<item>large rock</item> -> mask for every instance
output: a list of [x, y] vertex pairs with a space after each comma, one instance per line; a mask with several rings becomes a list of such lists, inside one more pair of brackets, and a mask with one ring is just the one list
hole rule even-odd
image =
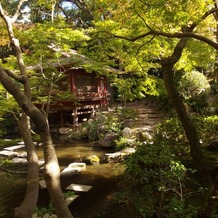
[[132, 131], [129, 127], [125, 127], [122, 131], [122, 136], [126, 138], [128, 138], [132, 135]]
[[107, 133], [104, 137], [104, 138], [99, 140], [98, 142], [101, 147], [104, 148], [114, 148], [116, 145], [116, 140], [118, 139], [118, 135], [115, 133]]
[[61, 177], [65, 177], [69, 176], [74, 175], [82, 171], [85, 171], [86, 169], [86, 165], [85, 163], [75, 162], [70, 164], [69, 164], [67, 168], [64, 169], [61, 173]]
[[70, 130], [70, 129], [65, 127], [61, 127], [59, 130], [59, 132], [62, 136], [63, 135], [69, 134]]
[[120, 162], [124, 160], [125, 160], [125, 158], [129, 155], [133, 153], [135, 153], [136, 149], [134, 148], [128, 147], [120, 151], [113, 153], [107, 153], [105, 154], [105, 158], [107, 162]]
[[87, 164], [95, 165], [99, 164], [100, 160], [98, 156], [94, 155], [88, 155], [89, 156], [85, 156], [83, 159], [83, 163], [84, 162]]
[[152, 138], [151, 134], [146, 130], [142, 129], [140, 129], [137, 134], [137, 136], [136, 136], [138, 141], [142, 142], [146, 141], [150, 141]]
[[12, 163], [19, 164], [26, 164], [27, 163], [27, 159], [25, 158], [16, 157], [12, 159]]

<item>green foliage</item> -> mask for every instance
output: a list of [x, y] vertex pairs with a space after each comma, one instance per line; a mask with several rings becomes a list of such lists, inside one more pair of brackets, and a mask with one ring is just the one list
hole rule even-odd
[[114, 114], [109, 114], [106, 116], [101, 116], [96, 118], [98, 119], [94, 119], [94, 120], [91, 124], [88, 131], [89, 133], [89, 139], [94, 140], [102, 138], [105, 134], [111, 132], [120, 134], [121, 129], [122, 125], [122, 123], [119, 117], [112, 115]]
[[204, 74], [197, 71], [193, 71], [189, 72], [183, 73], [177, 71], [176, 76], [177, 80], [176, 83], [178, 84], [177, 88], [181, 95], [188, 104], [192, 109], [192, 110], [196, 112], [201, 113], [205, 112], [205, 108], [207, 107], [207, 95], [209, 94], [210, 90], [210, 85], [206, 77]]
[[14, 145], [21, 140], [19, 139], [9, 140], [5, 140], [4, 139], [0, 140], [0, 147], [5, 147]]
[[208, 93], [210, 90], [210, 86], [208, 81], [205, 75], [204, 74], [197, 71], [190, 71], [192, 72], [187, 72], [182, 74], [181, 78], [178, 82], [178, 91], [180, 92], [184, 99], [189, 100], [187, 99], [193, 98], [197, 96], [202, 93]]
[[97, 120], [99, 119], [95, 120], [93, 120], [90, 124], [89, 122], [88, 131], [88, 136], [89, 140], [94, 141], [99, 139], [100, 137], [98, 133], [98, 129], [101, 122], [101, 120]]
[[162, 143], [166, 143], [167, 145], [172, 147], [176, 151], [174, 151], [178, 157], [182, 157], [180, 156], [186, 157], [189, 152], [189, 145], [184, 131], [180, 122], [177, 118], [171, 118], [162, 122], [156, 127], [154, 132], [154, 136], [156, 140]]
[[118, 107], [118, 112], [121, 119], [132, 119], [136, 118], [138, 113], [137, 110], [136, 110], [132, 108], [128, 108]]
[[66, 191], [65, 193], [64, 191], [64, 196], [65, 198], [74, 196], [75, 194], [75, 192], [73, 191]]
[[16, 102], [12, 96], [6, 91], [5, 90], [2, 86], [1, 84], [0, 86], [0, 108], [1, 106], [0, 114], [0, 118], [7, 113], [10, 112], [18, 113], [20, 110], [17, 103]]
[[107, 114], [107, 116], [103, 114], [99, 113], [94, 118], [90, 119], [86, 122], [83, 122], [81, 126], [82, 127], [78, 129], [78, 134], [74, 131], [72, 133], [71, 132], [69, 137], [73, 138], [77, 138], [76, 136], [78, 135], [80, 139], [81, 138], [87, 138], [92, 141], [95, 141], [100, 139], [105, 136], [106, 133], [117, 133], [119, 136], [121, 133], [121, 131], [123, 123], [122, 122], [120, 118], [112, 113]]
[[[172, 118], [164, 121], [158, 125], [155, 129], [154, 135], [155, 139], [161, 142], [167, 143], [170, 146], [175, 149], [174, 153], [179, 157], [183, 157], [183, 158], [187, 157], [187, 156], [189, 152], [189, 145], [184, 131], [180, 122], [177, 118]], [[204, 145], [208, 145], [209, 143], [217, 138], [218, 132], [218, 116], [203, 116], [205, 117], [197, 116], [193, 116], [192, 121], [198, 133], [198, 135], [200, 139], [203, 143]]]
[[2, 163], [0, 165], [2, 166], [0, 167], [9, 166], [12, 164], [12, 160], [7, 159], [0, 162]]
[[110, 113], [112, 114], [108, 114], [107, 119], [104, 121], [104, 125], [107, 131], [108, 132], [112, 132], [120, 134], [122, 126], [123, 126], [123, 124], [119, 116], [114, 115], [116, 114]]
[[141, 76], [141, 78], [134, 77], [134, 76], [130, 78], [116, 78], [114, 81], [113, 86], [117, 87], [119, 95], [119, 99], [122, 101], [130, 100], [131, 101], [135, 99], [140, 99], [145, 97], [149, 95], [150, 96], [158, 96], [164, 92], [163, 90], [163, 86], [162, 81], [157, 78], [150, 76], [149, 76], [143, 75], [145, 76]]
[[189, 190], [186, 186], [186, 183], [188, 176], [192, 171], [186, 168], [177, 157], [175, 153], [175, 149], [168, 143], [157, 140], [152, 144], [142, 145], [138, 147], [136, 152], [127, 159], [126, 164], [127, 167], [125, 176], [126, 180], [126, 191], [120, 200], [124, 203], [131, 207], [134, 212], [134, 216], [145, 217], [191, 217], [197, 215], [197, 209], [187, 196], [190, 194]]
[[204, 145], [208, 145], [208, 143], [216, 139], [218, 134], [218, 116], [214, 115], [216, 116], [199, 117], [201, 116], [193, 117], [193, 122], [198, 132], [198, 134]]
[[[35, 209], [35, 213], [37, 213], [37, 217], [43, 218], [45, 214], [47, 214], [51, 216], [52, 217], [50, 218], [55, 217], [57, 216], [53, 214], [55, 214], [55, 210], [53, 204], [51, 203], [50, 202], [48, 208], [44, 207], [38, 207]], [[55, 216], [52, 216], [53, 215]]]
[[129, 144], [127, 138], [123, 137], [122, 137], [118, 140], [116, 140], [116, 150], [119, 151], [123, 149], [124, 149], [129, 146]]

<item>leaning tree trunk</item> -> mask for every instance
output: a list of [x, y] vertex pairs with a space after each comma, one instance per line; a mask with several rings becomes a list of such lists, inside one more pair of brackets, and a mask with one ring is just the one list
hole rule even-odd
[[[68, 206], [66, 202], [60, 186], [60, 171], [58, 162], [54, 147], [52, 141], [47, 120], [41, 112], [31, 101], [31, 91], [29, 79], [27, 74], [22, 55], [22, 51], [20, 47], [19, 40], [15, 37], [13, 29], [13, 23], [17, 18], [19, 14], [19, 10], [23, 2], [27, 0], [20, 0], [18, 3], [18, 9], [13, 17], [8, 16], [3, 9], [0, 2], [0, 17], [2, 17], [6, 24], [11, 43], [14, 47], [16, 51], [16, 56], [21, 76], [15, 75], [9, 71], [7, 73], [4, 69], [0, 67], [0, 81], [4, 87], [15, 99], [21, 108], [24, 112], [34, 123], [39, 133], [43, 147], [45, 163], [45, 178], [47, 186], [53, 205], [54, 205], [57, 216], [61, 218], [71, 218], [72, 216], [69, 210]], [[12, 77], [22, 83], [24, 87], [24, 92], [22, 92], [18, 85], [10, 78]]]
[[178, 117], [182, 125], [189, 143], [190, 147], [190, 153], [194, 163], [197, 169], [200, 169], [203, 165], [203, 160], [204, 160], [201, 147], [200, 144], [199, 138], [196, 130], [186, 110], [181, 97], [180, 96], [175, 86], [175, 84], [173, 78], [174, 73], [173, 70], [174, 65], [180, 58], [187, 41], [187, 39], [183, 37], [178, 43], [174, 50], [174, 53], [169, 57], [161, 61], [163, 77], [164, 83], [169, 97], [176, 111]]
[[206, 215], [210, 213], [209, 203], [208, 202], [209, 196], [213, 188], [213, 183], [211, 175], [211, 171], [213, 168], [204, 157], [200, 144], [199, 138], [196, 130], [186, 110], [182, 100], [175, 86], [173, 78], [174, 73], [173, 68], [174, 64], [178, 61], [181, 56], [184, 47], [185, 47], [187, 39], [183, 38], [178, 43], [174, 50], [174, 52], [169, 58], [163, 59], [161, 63], [164, 82], [168, 95], [176, 111], [178, 118], [182, 125], [189, 143], [190, 147], [190, 154], [192, 158], [194, 165], [198, 172], [200, 178], [203, 178], [201, 182], [202, 186], [205, 187], [205, 191], [201, 193], [201, 199], [204, 204], [202, 211], [198, 212], [203, 216], [200, 217], [206, 217]]
[[71, 218], [73, 217], [69, 210], [69, 209], [60, 186], [60, 171], [58, 162], [56, 154], [51, 137], [48, 123], [46, 119], [42, 113], [28, 98], [20, 89], [16, 82], [9, 77], [3, 68], [0, 67], [0, 82], [9, 93], [13, 96], [20, 107], [30, 118], [34, 123], [40, 136], [42, 144], [44, 154], [45, 162], [45, 171], [44, 173], [47, 186], [51, 200], [55, 208], [56, 214], [59, 218]]
[[39, 184], [39, 173], [38, 158], [37, 154], [35, 150], [35, 147], [33, 143], [29, 121], [28, 117], [24, 114], [22, 114], [22, 115], [18, 121], [19, 129], [25, 144], [26, 149], [27, 153], [28, 166], [27, 179], [27, 185], [25, 197], [21, 205], [15, 209], [14, 214], [14, 218], [17, 218], [32, 217], [32, 215], [36, 206], [38, 198]]

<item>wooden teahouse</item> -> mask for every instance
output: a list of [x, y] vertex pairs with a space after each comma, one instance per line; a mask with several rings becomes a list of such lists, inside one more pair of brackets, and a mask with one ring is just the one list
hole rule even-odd
[[[105, 77], [101, 76], [96, 72], [88, 72], [84, 69], [83, 65], [91, 62], [85, 57], [74, 52], [73, 50], [73, 59], [71, 54], [70, 58], [64, 58], [61, 64], [56, 64], [55, 67], [58, 71], [63, 73], [64, 75], [57, 83], [58, 88], [58, 92], [66, 92], [68, 96], [72, 94], [72, 98], [58, 100], [56, 101], [51, 101], [49, 108], [49, 119], [50, 125], [56, 125], [62, 127], [75, 126], [84, 118], [91, 115], [95, 115], [96, 109], [106, 108], [108, 104], [108, 100], [109, 94], [107, 88], [107, 81]], [[40, 108], [47, 106], [37, 102], [36, 106]], [[52, 96], [56, 95], [55, 90], [52, 94]], [[115, 70], [112, 67], [111, 70]], [[109, 68], [105, 69], [108, 70]]]

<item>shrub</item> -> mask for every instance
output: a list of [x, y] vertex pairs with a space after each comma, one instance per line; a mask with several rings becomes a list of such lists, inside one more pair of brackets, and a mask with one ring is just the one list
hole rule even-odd
[[[164, 121], [156, 127], [153, 138], [153, 142], [144, 143], [137, 147], [137, 151], [126, 160], [126, 171], [124, 176], [125, 180], [125, 189], [120, 198], [121, 203], [125, 204], [132, 211], [132, 217], [173, 217], [197, 217], [198, 211], [201, 206], [204, 202], [196, 201], [199, 195], [203, 194], [206, 190], [199, 185], [196, 181], [196, 177], [193, 170], [187, 168], [183, 163], [187, 163], [187, 157], [189, 157], [189, 146], [185, 134], [181, 125], [177, 118], [172, 118]], [[193, 123], [197, 130], [200, 139], [206, 144], [211, 140], [217, 137], [218, 132], [218, 116], [213, 116], [209, 117], [193, 117]]]
[[186, 155], [189, 151], [189, 146], [185, 133], [183, 129], [180, 121], [175, 117], [173, 118], [172, 118], [165, 120], [158, 125], [156, 127], [154, 133], [154, 140], [158, 142], [164, 143], [173, 148], [176, 155], [181, 157], [182, 156]]
[[199, 137], [202, 141], [203, 143], [207, 145], [209, 142], [215, 139], [217, 139], [218, 131], [218, 116], [216, 115], [214, 116], [201, 117], [199, 116], [193, 117], [193, 121], [199, 135]]
[[136, 110], [132, 108], [121, 108], [123, 107], [119, 108], [118, 113], [119, 113], [121, 118], [124, 119], [132, 119], [136, 118], [138, 113], [137, 110]]
[[185, 185], [188, 175], [191, 171], [185, 167], [174, 153], [175, 149], [165, 143], [156, 141], [152, 144], [142, 145], [138, 147], [137, 152], [127, 159], [126, 164], [127, 169], [125, 175], [126, 189], [120, 200], [122, 202], [134, 211], [134, 216], [137, 217], [189, 217], [196, 216], [198, 208], [191, 202], [187, 196], [189, 192]]
[[180, 80], [179, 78], [177, 82], [178, 84], [178, 90], [184, 99], [192, 109], [194, 111], [198, 113], [202, 113], [207, 105], [207, 94], [208, 94], [210, 90], [210, 86], [208, 81], [204, 74], [197, 71], [192, 71], [181, 74], [183, 73], [180, 72]]

